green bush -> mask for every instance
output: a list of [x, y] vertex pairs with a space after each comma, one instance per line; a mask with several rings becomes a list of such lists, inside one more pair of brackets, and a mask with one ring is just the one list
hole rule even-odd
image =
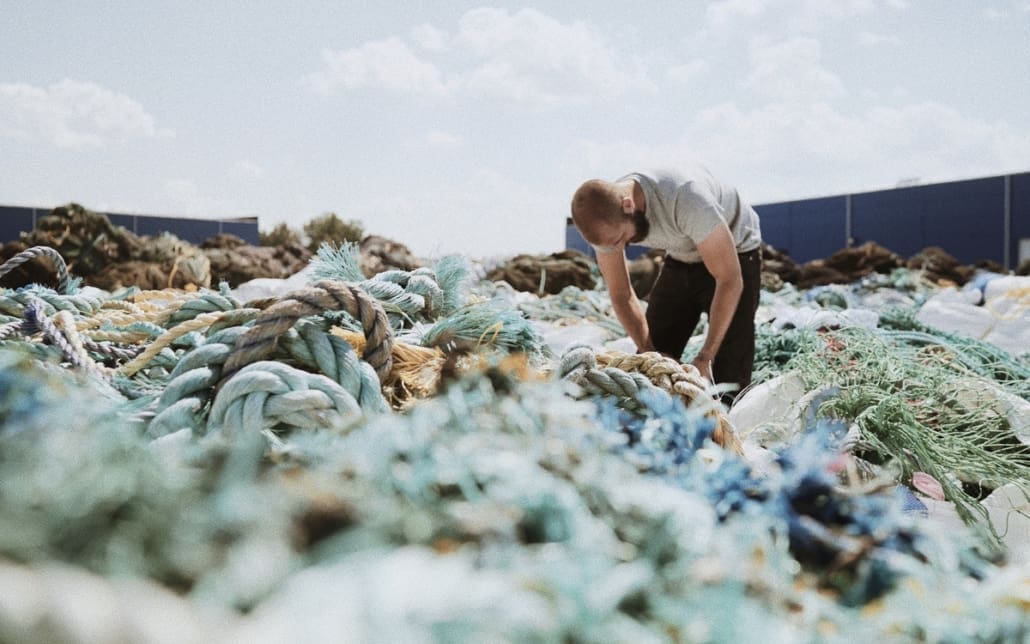
[[329, 212], [313, 219], [304, 225], [303, 229], [308, 241], [307, 246], [312, 252], [316, 252], [323, 242], [333, 242], [337, 244], [344, 242], [360, 242], [364, 236], [364, 228], [360, 221], [356, 220], [343, 221], [336, 213]]
[[261, 246], [279, 246], [293, 243], [300, 244], [301, 242], [299, 233], [295, 230], [291, 228], [285, 223], [280, 223], [271, 230], [267, 232], [259, 231], [259, 242]]

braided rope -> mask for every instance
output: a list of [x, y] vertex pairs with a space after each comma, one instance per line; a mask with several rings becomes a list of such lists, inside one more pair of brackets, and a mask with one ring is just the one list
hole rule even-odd
[[597, 356], [598, 363], [602, 366], [612, 367], [644, 374], [654, 384], [665, 391], [680, 396], [688, 405], [696, 399], [707, 397], [705, 390], [708, 385], [695, 367], [689, 364], [685, 365], [669, 357], [656, 352], [647, 352], [639, 354], [631, 354], [615, 351], [611, 351]]
[[233, 435], [245, 432], [256, 432], [267, 429], [280, 431], [284, 430], [338, 428], [362, 415], [361, 409], [353, 397], [338, 384], [325, 376], [299, 370], [278, 362], [258, 361], [245, 366], [228, 378], [215, 396], [208, 420], [208, 431]]
[[166, 331], [161, 335], [133, 360], [119, 367], [119, 373], [124, 376], [132, 376], [143, 368], [164, 349], [186, 334], [210, 327], [228, 319], [239, 321], [241, 316], [257, 314], [255, 310], [241, 309], [230, 311], [219, 311], [199, 315], [176, 326]]
[[19, 334], [23, 325], [22, 320], [14, 320], [16, 321], [7, 322], [0, 326], [0, 341], [5, 340], [10, 337]]
[[719, 406], [706, 392], [707, 385], [692, 365], [683, 365], [673, 359], [654, 352], [639, 354], [612, 352], [598, 356], [588, 347], [574, 347], [562, 357], [559, 369], [560, 376], [577, 383], [589, 394], [616, 396], [626, 409], [636, 410], [642, 407], [638, 400], [640, 391], [653, 387], [681, 398], [686, 406], [696, 405], [702, 407], [705, 416], [715, 421], [716, 425], [712, 435], [713, 441], [725, 448], [742, 454], [743, 448], [730, 422]]
[[173, 368], [167, 383], [156, 404], [156, 413], [147, 430], [147, 436], [157, 437], [183, 429], [189, 429], [198, 434], [205, 426], [206, 420], [203, 410], [209, 399], [214, 387], [221, 378], [222, 368], [239, 338], [248, 329], [238, 326], [214, 333], [206, 339], [206, 343], [185, 354]]
[[32, 287], [27, 289], [3, 294], [0, 298], [0, 312], [17, 317], [22, 317], [29, 301], [39, 301], [43, 303], [46, 314], [51, 315], [58, 310], [66, 310], [75, 313], [92, 315], [101, 308], [101, 302], [97, 298], [80, 294], [74, 295], [62, 295], [43, 287]]
[[214, 292], [206, 292], [199, 296], [183, 302], [170, 316], [166, 324], [175, 325], [206, 313], [235, 310], [240, 309], [242, 305], [236, 300]]
[[367, 341], [362, 357], [373, 367], [381, 382], [385, 380], [390, 371], [392, 362], [391, 351], [393, 340], [392, 331], [383, 307], [374, 299], [357, 287], [341, 282], [322, 280], [307, 288], [285, 294], [259, 316], [252, 327], [242, 338], [224, 367], [223, 382], [245, 366], [253, 362], [267, 358], [274, 351], [278, 338], [293, 326], [301, 317], [321, 314], [327, 311], [343, 310], [359, 320]]
[[[323, 330], [313, 323], [302, 321], [282, 337], [282, 347], [292, 358], [306, 367], [321, 373], [339, 384], [358, 401], [362, 409], [378, 412], [388, 411], [389, 407], [382, 392], [381, 384], [375, 372], [369, 364], [359, 359], [353, 346], [344, 339]], [[397, 350], [399, 344], [395, 343], [392, 350]], [[395, 357], [393, 365], [397, 364]]]
[[69, 294], [71, 289], [71, 279], [64, 259], [56, 249], [46, 246], [33, 246], [15, 255], [0, 266], [0, 278], [19, 266], [40, 257], [45, 257], [51, 260], [56, 269], [58, 280], [57, 292], [63, 294]]
[[126, 361], [134, 359], [144, 348], [140, 346], [119, 346], [118, 344], [108, 341], [97, 341], [91, 337], [83, 336], [82, 341], [83, 346], [90, 351], [105, 356], [113, 358], [118, 361]]
[[25, 319], [27, 326], [23, 329], [30, 333], [36, 330], [42, 333], [43, 337], [58, 348], [64, 358], [74, 366], [104, 380], [108, 379], [103, 369], [90, 358], [74, 325], [74, 320], [68, 311], [59, 311], [51, 318], [47, 316], [43, 302], [37, 299], [31, 299], [26, 306]]

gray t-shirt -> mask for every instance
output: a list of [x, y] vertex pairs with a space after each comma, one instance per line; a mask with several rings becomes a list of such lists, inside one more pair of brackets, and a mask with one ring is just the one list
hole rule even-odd
[[729, 226], [738, 254], [760, 248], [761, 240], [759, 218], [754, 209], [741, 197], [735, 188], [718, 180], [705, 167], [698, 165], [689, 165], [679, 172], [663, 170], [631, 173], [620, 178], [616, 182], [631, 179], [639, 183], [646, 199], [646, 217], [650, 226], [648, 235], [638, 244], [665, 250], [670, 257], [685, 262], [701, 262], [701, 257], [696, 244], [705, 239], [721, 220]]

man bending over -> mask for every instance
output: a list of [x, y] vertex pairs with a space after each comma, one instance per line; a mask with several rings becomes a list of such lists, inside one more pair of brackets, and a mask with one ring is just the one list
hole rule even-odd
[[[585, 240], [596, 250], [597, 262], [608, 288], [615, 314], [640, 351], [657, 351], [679, 360], [704, 311], [708, 316], [708, 329], [703, 345], [692, 363], [709, 382], [746, 387], [751, 381], [755, 342], [754, 317], [760, 296], [761, 238], [758, 215], [735, 188], [717, 179], [704, 167], [695, 164], [680, 171], [633, 172], [614, 181], [588, 180], [574, 194], [571, 206], [573, 221]], [[646, 317], [631, 286], [624, 247], [632, 243], [667, 251], [661, 272], [649, 296]], [[724, 396], [723, 401], [730, 405], [733, 396]]]

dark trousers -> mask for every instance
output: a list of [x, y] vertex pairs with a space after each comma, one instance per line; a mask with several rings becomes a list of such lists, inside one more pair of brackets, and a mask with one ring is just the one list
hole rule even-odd
[[[666, 257], [659, 276], [649, 296], [646, 315], [652, 342], [657, 351], [679, 360], [703, 313], [709, 313], [716, 282], [703, 263], [686, 263]], [[755, 317], [761, 289], [761, 248], [738, 254], [743, 280], [743, 290], [723, 342], [713, 361], [713, 375], [717, 384], [736, 383], [741, 391], [750, 384], [754, 360], [755, 342]], [[727, 394], [722, 400], [729, 405], [735, 394]]]

